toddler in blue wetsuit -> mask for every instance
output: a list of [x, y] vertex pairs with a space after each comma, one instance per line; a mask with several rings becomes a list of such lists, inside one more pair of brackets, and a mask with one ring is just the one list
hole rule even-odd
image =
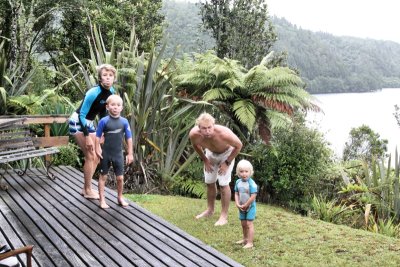
[[236, 173], [239, 178], [235, 183], [234, 192], [235, 190], [235, 203], [239, 210], [239, 219], [241, 220], [241, 224], [243, 232], [243, 239], [235, 243], [239, 244], [244, 244], [243, 248], [253, 248], [254, 232], [254, 227], [253, 222], [255, 218], [256, 214], [256, 205], [257, 185], [251, 177], [254, 173], [252, 164], [246, 160], [242, 160], [237, 163]]
[[[112, 95], [107, 98], [106, 105], [109, 115], [100, 120], [98, 126], [96, 133], [96, 153], [100, 159], [100, 174], [98, 186], [100, 201], [100, 207], [104, 209], [109, 208], [106, 202], [104, 193], [105, 183], [107, 179], [109, 168], [112, 164], [117, 179], [118, 204], [124, 207], [129, 205], [123, 198], [124, 163], [123, 152], [123, 141], [125, 136], [127, 147], [126, 164], [128, 165], [133, 162], [133, 157], [132, 134], [128, 120], [120, 115], [123, 108], [123, 102], [121, 97], [117, 95]], [[100, 141], [103, 134], [104, 134], [104, 143], [102, 147], [100, 145]]]

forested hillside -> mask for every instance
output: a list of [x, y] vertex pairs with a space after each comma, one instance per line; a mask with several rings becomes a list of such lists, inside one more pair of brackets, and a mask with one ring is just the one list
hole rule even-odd
[[[278, 34], [278, 40], [273, 49], [277, 51], [287, 51], [289, 66], [297, 69], [307, 85], [307, 91], [314, 93], [355, 92], [378, 90], [382, 88], [400, 88], [400, 43], [350, 37], [339, 37], [331, 34], [306, 30], [302, 29], [282, 18], [273, 17], [272, 21]], [[180, 45], [178, 52], [179, 58], [183, 53], [202, 52], [212, 48], [214, 43], [209, 34], [201, 32], [200, 28], [201, 22], [198, 6], [193, 3], [164, 0], [163, 10], [168, 24], [167, 32], [169, 36], [168, 47], [168, 55], [172, 54], [175, 46]]]

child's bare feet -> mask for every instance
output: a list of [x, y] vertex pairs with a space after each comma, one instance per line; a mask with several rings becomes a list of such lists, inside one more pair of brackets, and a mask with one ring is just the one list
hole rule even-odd
[[104, 202], [100, 202], [100, 207], [103, 209], [108, 209], [109, 208], [109, 204], [108, 206], [105, 201]]
[[241, 240], [240, 240], [234, 243], [239, 244], [246, 244], [247, 242], [247, 241], [243, 239]]
[[203, 217], [211, 217], [214, 213], [215, 212], [210, 212], [207, 210], [206, 210], [200, 214], [199, 214], [194, 218], [199, 219]]
[[251, 243], [247, 243], [244, 247], [243, 245], [243, 249], [246, 249], [254, 247], [253, 246], [253, 244]]
[[119, 199], [118, 201], [118, 205], [123, 206], [121, 207], [125, 207], [129, 205], [130, 204], [123, 199]]

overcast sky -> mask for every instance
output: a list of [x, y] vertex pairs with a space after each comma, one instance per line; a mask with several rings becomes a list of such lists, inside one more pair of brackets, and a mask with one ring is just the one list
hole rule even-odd
[[290, 22], [304, 29], [315, 31], [321, 31], [337, 35], [344, 35], [365, 38], [371, 38], [381, 40], [392, 40], [400, 43], [400, 0], [334, 0], [271, 0], [267, 0], [269, 15], [274, 15], [285, 18]]

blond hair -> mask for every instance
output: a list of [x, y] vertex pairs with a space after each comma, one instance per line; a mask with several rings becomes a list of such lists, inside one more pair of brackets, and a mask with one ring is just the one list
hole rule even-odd
[[208, 122], [214, 125], [215, 123], [215, 118], [211, 115], [208, 113], [205, 112], [203, 113], [197, 118], [195, 123], [196, 123], [197, 126], [201, 125], [199, 124], [202, 123], [208, 123]]
[[111, 103], [113, 101], [118, 102], [122, 104], [123, 102], [122, 98], [118, 95], [115, 94], [111, 95], [107, 98], [106, 103], [107, 105]]
[[114, 75], [114, 81], [116, 78], [116, 71], [115, 67], [110, 64], [103, 64], [97, 67], [97, 72], [99, 81], [101, 81], [101, 75], [103, 70], [111, 71]]
[[246, 169], [250, 172], [250, 176], [252, 176], [254, 174], [253, 165], [247, 160], [240, 160], [237, 165], [236, 168], [236, 173], [238, 176], [241, 169]]

